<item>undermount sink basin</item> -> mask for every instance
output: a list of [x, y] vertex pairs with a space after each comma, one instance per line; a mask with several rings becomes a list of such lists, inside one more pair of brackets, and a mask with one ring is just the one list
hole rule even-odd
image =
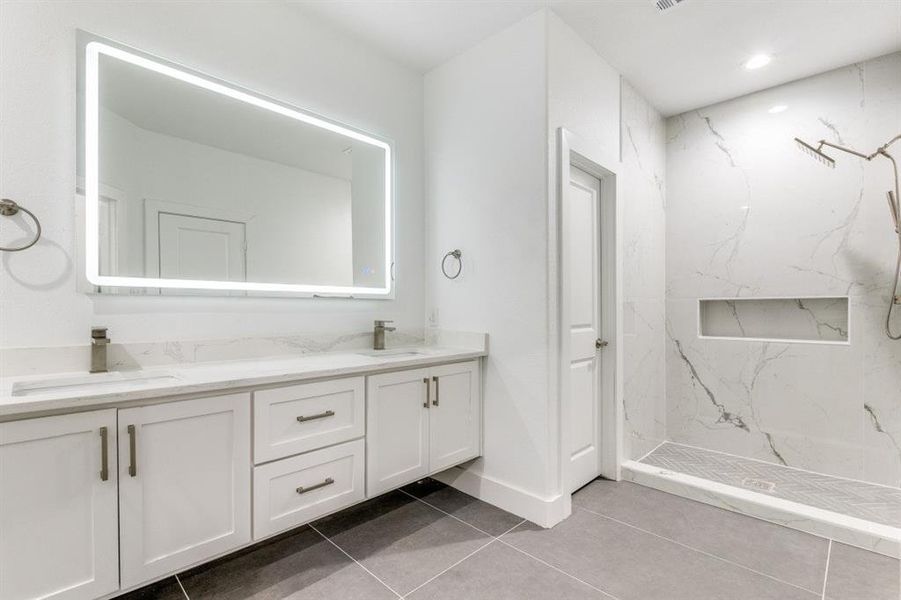
[[176, 380], [176, 376], [164, 373], [148, 373], [138, 372], [134, 373], [112, 372], [62, 377], [56, 377], [36, 380], [20, 381], [13, 384], [12, 389], [12, 396], [23, 396], [52, 393], [76, 393], [80, 391], [89, 389], [93, 391], [108, 388], [130, 388]]
[[357, 354], [365, 356], [376, 357], [384, 356], [385, 357], [390, 357], [411, 356], [424, 355], [426, 352], [414, 349], [405, 349], [402, 348], [398, 349], [372, 350], [358, 352]]

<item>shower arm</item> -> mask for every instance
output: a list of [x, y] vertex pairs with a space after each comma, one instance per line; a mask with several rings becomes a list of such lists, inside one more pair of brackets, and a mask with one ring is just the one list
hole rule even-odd
[[[889, 201], [890, 209], [895, 219], [896, 231], [901, 237], [901, 226], [899, 226], [899, 217], [901, 217], [901, 190], [899, 190], [899, 181], [898, 168], [895, 158], [886, 150], [893, 144], [901, 139], [901, 134], [898, 134], [887, 142], [868, 155], [853, 149], [823, 140], [818, 141], [818, 150], [825, 146], [871, 161], [878, 156], [883, 156], [892, 163], [895, 187], [893, 194], [889, 193]], [[894, 299], [897, 303], [901, 304], [901, 299]]]
[[901, 134], [899, 134], [878, 148], [873, 153], [868, 155], [859, 151], [824, 140], [820, 140], [818, 143], [818, 150], [825, 146], [845, 152], [859, 157], [869, 161], [880, 155], [883, 155], [891, 159], [892, 157], [888, 154], [887, 149], [890, 146], [901, 139]]

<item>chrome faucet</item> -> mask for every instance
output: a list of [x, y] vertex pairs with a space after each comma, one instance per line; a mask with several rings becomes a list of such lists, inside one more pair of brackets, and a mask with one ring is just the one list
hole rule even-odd
[[392, 332], [397, 329], [394, 327], [386, 327], [386, 323], [394, 323], [390, 320], [377, 320], [374, 322], [373, 343], [373, 350], [385, 350], [385, 332]]
[[91, 362], [90, 373], [100, 373], [108, 371], [107, 360], [107, 347], [111, 341], [107, 335], [107, 327], [92, 327], [91, 332]]

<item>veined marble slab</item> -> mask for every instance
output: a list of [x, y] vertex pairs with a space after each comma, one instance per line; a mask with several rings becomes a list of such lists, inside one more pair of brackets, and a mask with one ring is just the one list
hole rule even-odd
[[[891, 54], [672, 117], [668, 121], [666, 168], [666, 259], [667, 263], [666, 440], [813, 471], [897, 487], [901, 486], [901, 343], [887, 339], [884, 330], [898, 242], [885, 199], [892, 182], [888, 165], [837, 153], [835, 169], [828, 169], [798, 150], [794, 137], [811, 142], [825, 140], [871, 151], [901, 131], [901, 53]], [[820, 311], [805, 303], [780, 319], [769, 311], [746, 314], [757, 298], [847, 297], [848, 320], [841, 311]], [[721, 311], [718, 323], [733, 327], [730, 338], [699, 337], [698, 300], [708, 298], [734, 301], [735, 311]], [[749, 338], [800, 337], [806, 340], [776, 341]], [[789, 107], [781, 113], [767, 112], [775, 104]], [[848, 341], [827, 339], [835, 331]], [[901, 325], [901, 314], [894, 316], [894, 329]], [[778, 334], [796, 326], [791, 336]], [[751, 320], [765, 325], [763, 332]]]
[[[394, 347], [379, 355], [365, 349], [353, 351], [175, 365], [91, 375], [84, 371], [57, 373], [50, 375], [0, 378], [0, 421], [26, 417], [33, 414], [85, 409], [162, 397], [212, 392], [227, 392], [254, 387], [323, 378], [366, 374], [380, 371], [420, 367], [487, 356], [487, 335], [469, 335], [468, 340], [475, 342], [481, 336], [481, 344], [467, 347], [432, 346]], [[89, 380], [97, 377], [97, 384], [71, 385], [66, 389], [48, 390], [26, 395], [13, 395], [16, 387], [42, 385], [55, 379], [62, 383], [85, 379]]]

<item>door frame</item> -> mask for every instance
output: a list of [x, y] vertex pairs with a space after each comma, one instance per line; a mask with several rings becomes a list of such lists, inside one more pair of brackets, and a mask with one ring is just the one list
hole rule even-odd
[[564, 263], [564, 227], [563, 210], [567, 200], [572, 166], [598, 178], [601, 188], [600, 208], [601, 282], [601, 333], [610, 344], [602, 353], [600, 363], [601, 377], [599, 417], [600, 445], [600, 475], [615, 480], [621, 479], [622, 447], [623, 351], [622, 328], [622, 217], [621, 202], [618, 192], [618, 171], [614, 161], [603, 159], [600, 148], [561, 126], [557, 131], [557, 175], [555, 201], [552, 205], [551, 233], [556, 236], [554, 265], [558, 277], [551, 279], [557, 301], [552, 313], [556, 312], [555, 331], [557, 346], [556, 375], [558, 439], [558, 488], [564, 499], [564, 515], [571, 513], [571, 494], [569, 490], [571, 389], [567, 375], [570, 363], [569, 316], [567, 299], [570, 287]]

